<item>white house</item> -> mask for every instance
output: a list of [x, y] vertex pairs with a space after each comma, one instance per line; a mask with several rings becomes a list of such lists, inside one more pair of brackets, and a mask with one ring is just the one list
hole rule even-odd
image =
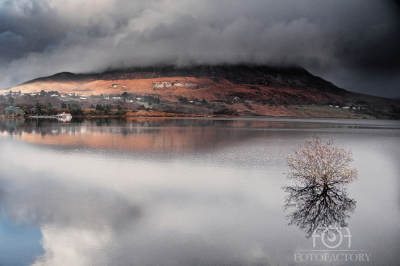
[[167, 87], [171, 87], [173, 85], [169, 82], [157, 82], [154, 87], [159, 88]]

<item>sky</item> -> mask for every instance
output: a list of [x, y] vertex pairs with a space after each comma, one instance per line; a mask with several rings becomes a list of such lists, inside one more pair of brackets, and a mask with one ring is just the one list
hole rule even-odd
[[298, 65], [344, 89], [367, 94], [388, 97], [400, 97], [400, 5], [398, 1], [380, 0], [250, 0], [244, 1], [232, 0], [19, 0], [0, 0], [0, 89], [10, 88], [26, 81], [64, 71], [76, 73], [98, 72], [115, 68], [169, 64], [180, 66], [204, 64], [262, 64], [274, 66]]

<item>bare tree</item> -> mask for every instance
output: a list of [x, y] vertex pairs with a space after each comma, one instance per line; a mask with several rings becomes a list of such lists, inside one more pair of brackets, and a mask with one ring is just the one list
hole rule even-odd
[[301, 146], [299, 151], [295, 150], [294, 154], [287, 156], [287, 164], [290, 170], [286, 175], [288, 179], [292, 179], [305, 185], [307, 185], [311, 183], [315, 185], [328, 186], [339, 184], [346, 184], [355, 181], [358, 177], [358, 170], [355, 168], [348, 165], [353, 161], [351, 150], [338, 147], [333, 145], [333, 141], [331, 140], [325, 143], [318, 137], [314, 137], [313, 140], [307, 142]]

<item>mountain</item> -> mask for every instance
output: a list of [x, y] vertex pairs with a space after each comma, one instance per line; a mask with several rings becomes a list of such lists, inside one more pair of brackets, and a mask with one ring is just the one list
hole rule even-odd
[[[400, 100], [390, 99], [349, 92], [336, 86], [331, 83], [311, 74], [303, 68], [297, 66], [282, 68], [253, 65], [236, 65], [206, 66], [181, 67], [167, 66], [121, 69], [100, 73], [78, 74], [66, 72], [59, 73], [52, 76], [39, 78], [26, 82], [11, 89], [25, 93], [30, 93], [43, 91], [57, 91], [61, 94], [75, 93], [81, 95], [85, 95], [85, 99], [80, 99], [82, 106], [88, 105], [91, 99], [101, 95], [118, 97], [124, 93], [125, 105], [135, 108], [140, 104], [140, 99], [144, 96], [149, 96], [160, 99], [160, 104], [152, 107], [163, 111], [186, 112], [191, 108], [195, 114], [200, 102], [209, 103], [207, 107], [210, 113], [233, 113], [241, 115], [304, 116], [335, 117], [364, 117], [368, 116], [381, 117], [396, 117], [400, 109]], [[133, 102], [128, 101], [133, 98]]]

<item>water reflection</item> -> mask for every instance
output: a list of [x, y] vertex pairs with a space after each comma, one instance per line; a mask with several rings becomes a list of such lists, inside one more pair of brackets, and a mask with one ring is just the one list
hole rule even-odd
[[[304, 238], [304, 233], [294, 226], [288, 227], [282, 207], [285, 193], [281, 188], [285, 182], [281, 174], [285, 167], [285, 156], [296, 145], [315, 134], [311, 130], [325, 128], [321, 124], [293, 123], [282, 121], [182, 119], [139, 119], [127, 120], [99, 119], [74, 123], [61, 123], [43, 120], [39, 129], [35, 121], [26, 121], [11, 133], [0, 134], [0, 204], [13, 224], [31, 224], [42, 233], [37, 243], [43, 246], [44, 254], [33, 258], [34, 265], [238, 265], [295, 265], [294, 254], [297, 249], [307, 249], [313, 246], [311, 239]], [[357, 157], [357, 166], [363, 173], [363, 177], [349, 193], [357, 199], [358, 208], [349, 225], [354, 235], [354, 248], [371, 250], [374, 255], [381, 255], [370, 265], [397, 265], [399, 221], [398, 204], [398, 164], [396, 160], [388, 160], [386, 155], [391, 154], [393, 158], [399, 158], [399, 131], [377, 130], [375, 134], [363, 140], [364, 133], [357, 131], [334, 133], [329, 128], [329, 137], [335, 137], [341, 144], [351, 147]], [[319, 222], [345, 224], [347, 216], [355, 210], [355, 202], [341, 186], [320, 187], [314, 186], [299, 187], [293, 186], [287, 189], [293, 223], [310, 232]], [[105, 149], [90, 150], [85, 147], [100, 147]], [[19, 253], [15, 250], [10, 256], [18, 257]], [[179, 152], [157, 153], [175, 149]], [[140, 153], [148, 148], [152, 152]]]
[[[261, 260], [260, 265], [269, 265], [269, 237], [282, 237], [282, 231], [278, 230], [272, 233], [267, 230], [272, 224], [266, 220], [270, 215], [276, 223], [284, 227], [284, 221], [279, 206], [281, 197], [276, 189], [271, 180], [264, 179], [264, 171], [234, 170], [224, 166], [215, 167], [189, 162], [184, 156], [176, 163], [154, 163], [148, 160], [129, 159], [120, 160], [98, 155], [74, 154], [68, 156], [63, 152], [55, 152], [51, 149], [29, 149], [31, 145], [8, 138], [0, 138], [0, 145], [4, 151], [0, 155], [0, 185], [3, 190], [0, 204], [14, 223], [31, 223], [41, 228], [44, 254], [36, 259], [35, 265], [185, 265], [251, 265], [251, 261]], [[249, 174], [256, 182], [250, 182], [243, 177]], [[275, 244], [271, 242], [271, 248], [278, 249]], [[13, 164], [13, 168], [4, 166]]]
[[309, 238], [318, 227], [326, 227], [330, 226], [343, 227], [347, 227], [346, 219], [350, 217], [349, 214], [353, 213], [356, 207], [356, 200], [349, 198], [346, 189], [339, 186], [330, 186], [311, 184], [307, 186], [290, 186], [284, 187], [284, 191], [288, 193], [285, 200], [285, 209], [294, 209], [287, 217], [290, 221], [289, 225], [295, 225], [306, 232], [308, 238]]
[[277, 121], [263, 121], [251, 120], [247, 121], [233, 120], [189, 119], [148, 118], [124, 119], [101, 118], [97, 119], [79, 121], [75, 120], [71, 123], [60, 123], [55, 120], [26, 120], [25, 123], [12, 131], [0, 123], [0, 131], [18, 137], [27, 142], [43, 145], [77, 147], [86, 147], [98, 149], [119, 149], [127, 151], [149, 151], [161, 152], [203, 150], [207, 148], [228, 147], [232, 141], [236, 143], [243, 142], [249, 139], [263, 137], [267, 131], [271, 134], [275, 135], [279, 134], [277, 129], [293, 128], [293, 124]]

